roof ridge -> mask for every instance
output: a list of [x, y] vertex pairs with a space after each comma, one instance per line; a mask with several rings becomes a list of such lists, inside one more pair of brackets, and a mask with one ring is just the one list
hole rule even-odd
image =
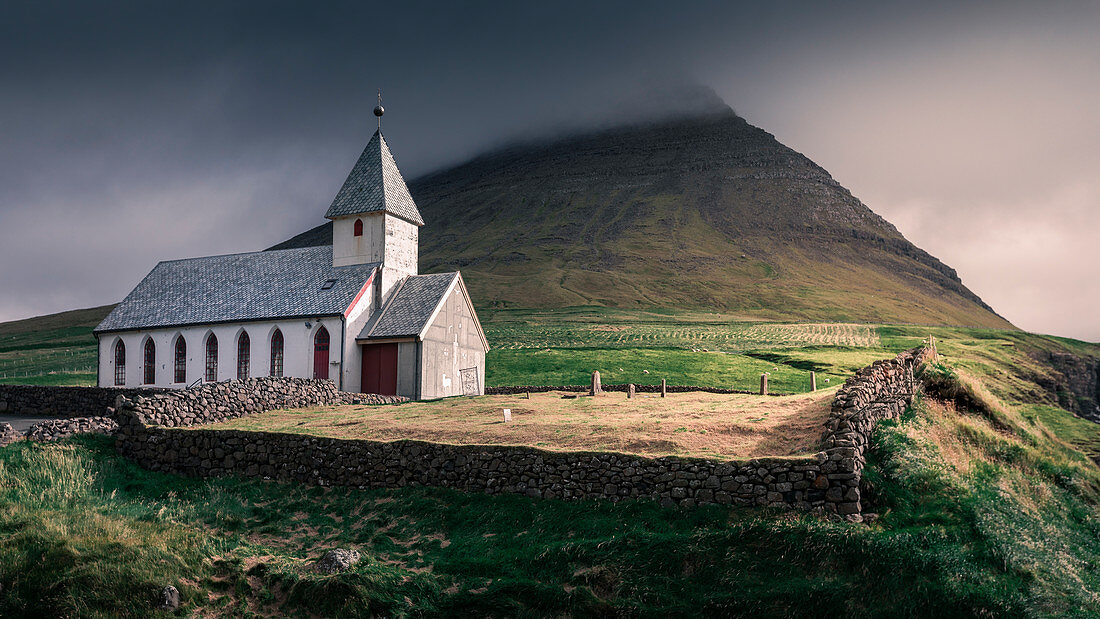
[[216, 258], [223, 258], [261, 254], [277, 254], [283, 252], [303, 252], [325, 248], [326, 250], [330, 246], [310, 246], [306, 247], [288, 248], [276, 250], [261, 250], [249, 252], [239, 252], [223, 254], [216, 254], [204, 256], [197, 256], [167, 260], [161, 260], [157, 264], [167, 264]]

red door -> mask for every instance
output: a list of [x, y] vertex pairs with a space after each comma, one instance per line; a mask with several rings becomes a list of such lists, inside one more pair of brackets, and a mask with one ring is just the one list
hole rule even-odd
[[362, 383], [361, 392], [366, 393], [372, 393], [384, 395], [396, 395], [398, 345], [394, 343], [368, 345], [363, 347]]
[[327, 379], [329, 376], [329, 333], [322, 325], [318, 330], [315, 336], [314, 349], [314, 379]]

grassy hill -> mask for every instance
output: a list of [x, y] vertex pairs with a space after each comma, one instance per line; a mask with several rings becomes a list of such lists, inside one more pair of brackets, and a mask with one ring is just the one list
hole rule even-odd
[[[805, 515], [734, 508], [663, 509], [651, 502], [570, 502], [460, 493], [442, 489], [340, 490], [230, 478], [201, 480], [149, 472], [117, 457], [106, 439], [88, 438], [57, 444], [17, 444], [0, 450], [0, 615], [146, 615], [163, 585], [179, 586], [186, 609], [204, 616], [265, 615], [579, 615], [878, 616], [1094, 616], [1100, 613], [1100, 517], [1100, 427], [1057, 408], [1058, 395], [1042, 386], [1055, 370], [1043, 364], [1041, 351], [1097, 356], [1100, 346], [1004, 329], [936, 329], [942, 360], [926, 371], [927, 392], [901, 420], [881, 425], [866, 473], [868, 510], [879, 515], [870, 526], [824, 521]], [[776, 342], [765, 354], [788, 364], [827, 363], [856, 350], [883, 353], [913, 345], [929, 334], [926, 328], [881, 326], [863, 347]], [[351, 546], [366, 556], [352, 571], [324, 577], [310, 565], [325, 549]], [[562, 342], [591, 321], [561, 327]]]
[[96, 376], [96, 358], [95, 341], [91, 332], [114, 306], [113, 305], [70, 311], [0, 324], [0, 383], [19, 384], [69, 385], [94, 384]]
[[[427, 223], [421, 230], [421, 269], [426, 272], [461, 269], [477, 303], [486, 308], [554, 308], [594, 305], [627, 309], [677, 308], [726, 312], [750, 319], [836, 322], [892, 322], [1000, 327], [1011, 326], [962, 284], [953, 270], [906, 240], [893, 226], [870, 210], [817, 165], [719, 104], [710, 113], [506, 148], [411, 182], [409, 187]], [[327, 223], [274, 247], [279, 248], [332, 243]]]

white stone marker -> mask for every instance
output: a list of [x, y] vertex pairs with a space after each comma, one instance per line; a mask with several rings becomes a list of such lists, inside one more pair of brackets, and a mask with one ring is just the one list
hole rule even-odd
[[504, 408], [503, 411], [504, 421], [506, 422], [510, 422], [511, 420], [511, 410], [507, 408]]

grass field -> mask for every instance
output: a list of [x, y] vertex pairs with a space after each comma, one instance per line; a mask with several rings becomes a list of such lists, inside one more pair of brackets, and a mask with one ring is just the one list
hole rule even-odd
[[[666, 510], [649, 501], [571, 502], [461, 493], [442, 489], [363, 490], [322, 488], [230, 478], [199, 480], [149, 472], [117, 457], [108, 439], [87, 437], [58, 444], [16, 444], [0, 449], [0, 612], [5, 616], [108, 616], [148, 614], [158, 590], [168, 583], [180, 588], [185, 612], [203, 616], [539, 615], [748, 616], [1086, 616], [1100, 613], [1100, 473], [1093, 464], [1049, 435], [1042, 425], [1005, 409], [1003, 425], [994, 425], [981, 413], [920, 401], [901, 421], [882, 425], [867, 472], [868, 509], [882, 514], [873, 526], [831, 523], [808, 516], [718, 507]], [[333, 546], [363, 551], [365, 559], [351, 571], [327, 577], [311, 570], [312, 562]]]
[[[624, 393], [608, 393], [594, 398], [553, 392], [524, 395], [499, 395], [380, 406], [349, 406], [273, 411], [228, 421], [203, 428], [254, 430], [385, 441], [411, 439], [451, 444], [523, 445], [558, 451], [610, 451], [651, 456], [677, 455], [728, 459], [809, 454], [817, 451], [834, 390], [805, 395], [777, 397], [699, 393], [672, 393], [662, 399], [656, 394], [640, 394], [629, 400]], [[505, 424], [502, 411], [508, 407], [512, 420]]]

